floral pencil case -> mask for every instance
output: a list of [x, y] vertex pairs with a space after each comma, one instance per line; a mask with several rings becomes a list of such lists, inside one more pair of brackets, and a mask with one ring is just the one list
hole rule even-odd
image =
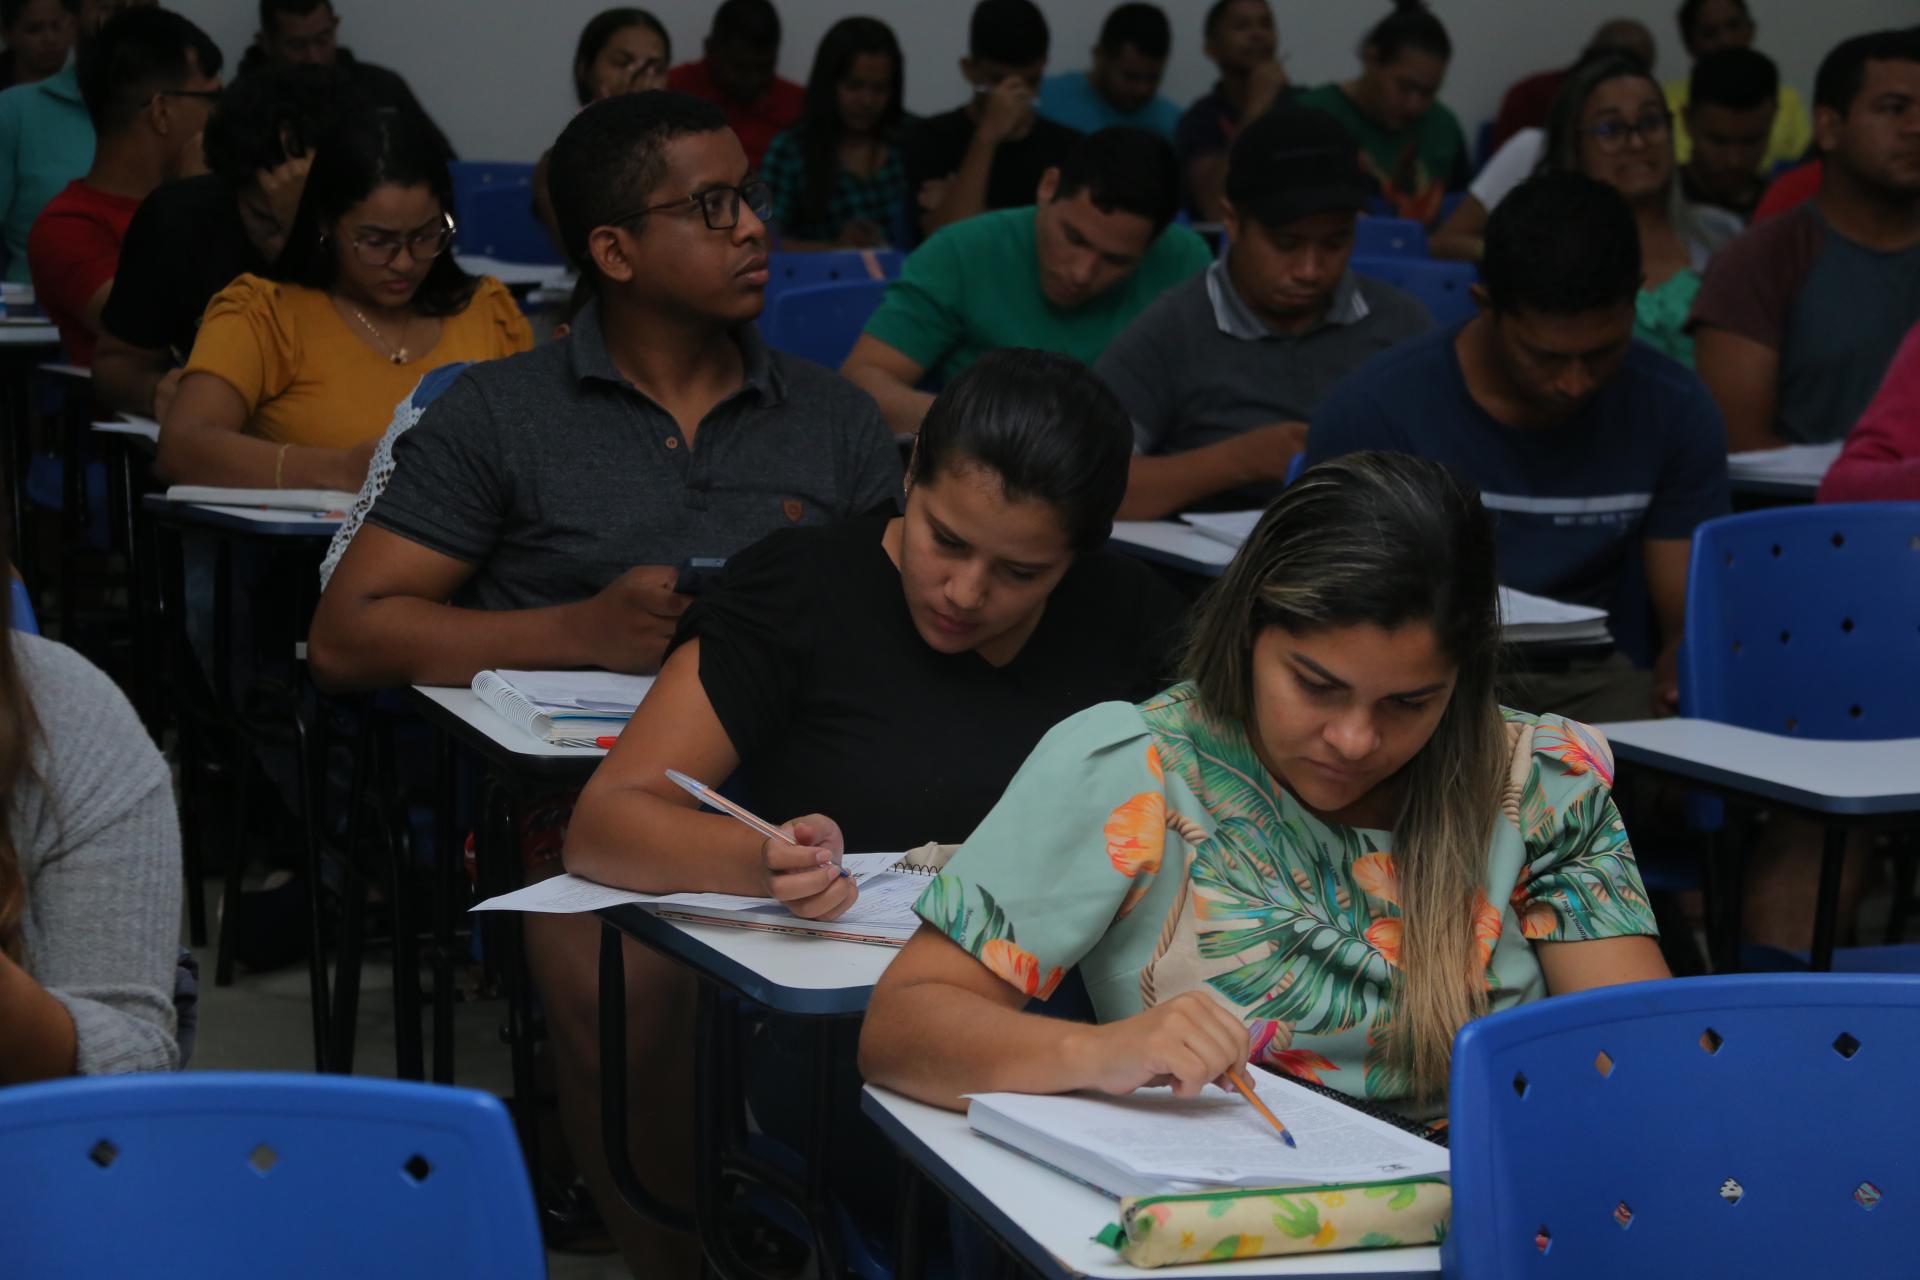
[[1438, 1244], [1445, 1235], [1451, 1204], [1450, 1185], [1436, 1177], [1394, 1181], [1267, 1189], [1226, 1189], [1210, 1192], [1129, 1197], [1122, 1201], [1121, 1222], [1107, 1226], [1096, 1239], [1119, 1252], [1128, 1263], [1142, 1268], [1290, 1254]]

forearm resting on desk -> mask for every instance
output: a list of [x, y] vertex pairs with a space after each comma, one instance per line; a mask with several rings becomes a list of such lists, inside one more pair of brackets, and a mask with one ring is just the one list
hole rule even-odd
[[314, 615], [308, 642], [308, 661], [315, 683], [329, 692], [382, 689], [414, 684], [465, 687], [482, 670], [501, 668], [520, 670], [565, 669], [594, 665], [574, 604], [504, 612], [466, 609], [424, 598], [403, 595], [363, 596], [340, 590], [337, 572]]
[[92, 368], [95, 397], [103, 406], [117, 412], [156, 418], [155, 390], [170, 371], [171, 363], [167, 350], [136, 347], [118, 340], [110, 333], [103, 333], [97, 345]]
[[889, 344], [863, 333], [843, 364], [841, 374], [873, 398], [890, 428], [896, 433], [915, 434], [935, 398], [934, 394], [916, 389], [915, 385], [925, 373], [925, 368]]
[[1278, 423], [1265, 426], [1232, 438], [1174, 454], [1158, 455], [1137, 454], [1132, 460], [1127, 488], [1117, 515], [1122, 520], [1155, 520], [1175, 514], [1202, 500], [1248, 486], [1283, 483], [1289, 463], [1304, 448], [1306, 433], [1305, 423]]

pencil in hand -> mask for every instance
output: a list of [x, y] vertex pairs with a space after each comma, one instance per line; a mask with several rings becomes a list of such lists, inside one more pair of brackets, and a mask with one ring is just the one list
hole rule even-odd
[[1281, 1139], [1290, 1147], [1297, 1147], [1297, 1143], [1283, 1122], [1278, 1119], [1257, 1094], [1244, 1065], [1237, 1065], [1226, 1071], [1226, 1078], [1240, 1095], [1253, 1107], [1255, 1111], [1271, 1125]]

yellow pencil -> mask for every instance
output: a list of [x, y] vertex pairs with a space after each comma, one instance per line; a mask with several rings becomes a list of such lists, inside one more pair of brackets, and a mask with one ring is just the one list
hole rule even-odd
[[1226, 1076], [1233, 1086], [1274, 1129], [1282, 1140], [1290, 1147], [1297, 1147], [1297, 1143], [1283, 1122], [1279, 1120], [1258, 1096], [1244, 1065], [1236, 1065], [1227, 1071]]

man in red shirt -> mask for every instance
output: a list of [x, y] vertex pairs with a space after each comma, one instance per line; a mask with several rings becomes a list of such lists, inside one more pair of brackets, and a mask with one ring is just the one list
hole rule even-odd
[[92, 166], [44, 206], [28, 237], [28, 262], [37, 298], [59, 330], [63, 348], [72, 364], [90, 365], [126, 228], [141, 201], [157, 186], [200, 167], [200, 137], [220, 88], [221, 52], [195, 24], [177, 14], [152, 7], [117, 12], [81, 50], [76, 74], [97, 138]]
[[670, 69], [668, 88], [711, 102], [722, 109], [745, 150], [749, 163], [757, 168], [773, 137], [798, 122], [805, 104], [803, 88], [776, 75], [782, 24], [769, 0], [725, 0], [716, 10], [704, 45], [705, 58]]

